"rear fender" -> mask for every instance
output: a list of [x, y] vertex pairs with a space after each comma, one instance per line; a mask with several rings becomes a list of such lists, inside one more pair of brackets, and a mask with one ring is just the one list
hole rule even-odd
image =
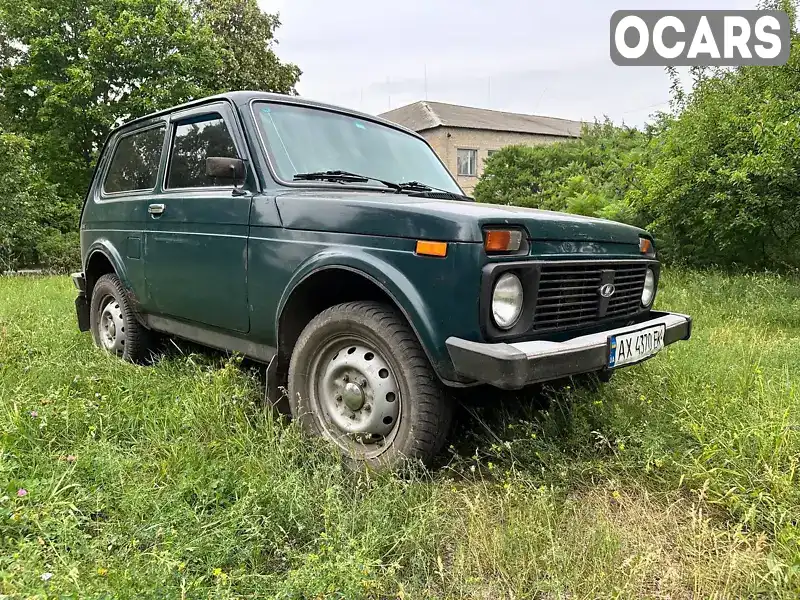
[[[86, 258], [84, 262], [84, 272], [88, 272], [92, 257], [98, 252], [104, 256], [111, 264], [118, 278], [122, 281], [126, 288], [130, 289], [130, 280], [121, 255], [110, 241], [105, 238], [99, 238], [91, 244], [86, 253]], [[92, 292], [88, 288], [87, 292]]]

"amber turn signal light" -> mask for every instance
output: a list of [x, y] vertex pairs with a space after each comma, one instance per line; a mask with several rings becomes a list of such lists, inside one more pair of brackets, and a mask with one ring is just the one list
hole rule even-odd
[[487, 230], [485, 233], [485, 241], [484, 246], [487, 253], [502, 252], [515, 252], [520, 249], [522, 241], [522, 232], [518, 230]]
[[445, 257], [447, 253], [447, 242], [445, 242], [417, 240], [415, 253], [419, 255], [441, 257]]
[[655, 250], [653, 244], [651, 240], [647, 238], [639, 238], [639, 248], [641, 253], [650, 256], [655, 256]]

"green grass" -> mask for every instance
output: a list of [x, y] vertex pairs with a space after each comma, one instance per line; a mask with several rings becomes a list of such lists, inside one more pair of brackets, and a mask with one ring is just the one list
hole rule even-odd
[[543, 402], [514, 401], [489, 393], [463, 413], [441, 467], [404, 477], [347, 472], [327, 447], [303, 437], [295, 427], [272, 419], [260, 405], [259, 378], [233, 358], [194, 353], [182, 343], [154, 367], [131, 366], [100, 353], [75, 326], [71, 283], [65, 278], [0, 278], [0, 597], [151, 598], [616, 598], [797, 597], [800, 592], [800, 281], [768, 275], [746, 276], [674, 272], [665, 277], [658, 305], [695, 316], [695, 336], [643, 365], [625, 370], [599, 391], [569, 388], [550, 392], [548, 409], [536, 409]]

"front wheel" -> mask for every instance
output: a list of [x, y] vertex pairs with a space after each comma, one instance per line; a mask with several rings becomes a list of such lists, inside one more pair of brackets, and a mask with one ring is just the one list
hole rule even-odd
[[428, 464], [444, 444], [452, 418], [452, 403], [434, 372], [414, 333], [401, 315], [391, 307], [377, 302], [358, 301], [334, 306], [317, 315], [304, 329], [292, 353], [289, 370], [289, 400], [292, 413], [308, 433], [326, 438], [336, 444], [345, 457], [378, 467], [392, 467], [407, 459], [419, 459]]

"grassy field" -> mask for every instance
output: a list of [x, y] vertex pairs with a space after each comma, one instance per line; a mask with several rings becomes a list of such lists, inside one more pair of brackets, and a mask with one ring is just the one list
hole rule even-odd
[[742, 276], [673, 272], [665, 277], [658, 305], [695, 315], [694, 337], [641, 366], [625, 370], [601, 390], [567, 388], [516, 403], [490, 394], [463, 410], [440, 468], [403, 477], [344, 471], [332, 452], [262, 410], [258, 378], [237, 360], [197, 352], [179, 343], [154, 367], [135, 367], [104, 355], [76, 327], [68, 278], [0, 278], [0, 597], [161, 598], [582, 598], [678, 598], [799, 597], [800, 585], [800, 281], [772, 276]]

